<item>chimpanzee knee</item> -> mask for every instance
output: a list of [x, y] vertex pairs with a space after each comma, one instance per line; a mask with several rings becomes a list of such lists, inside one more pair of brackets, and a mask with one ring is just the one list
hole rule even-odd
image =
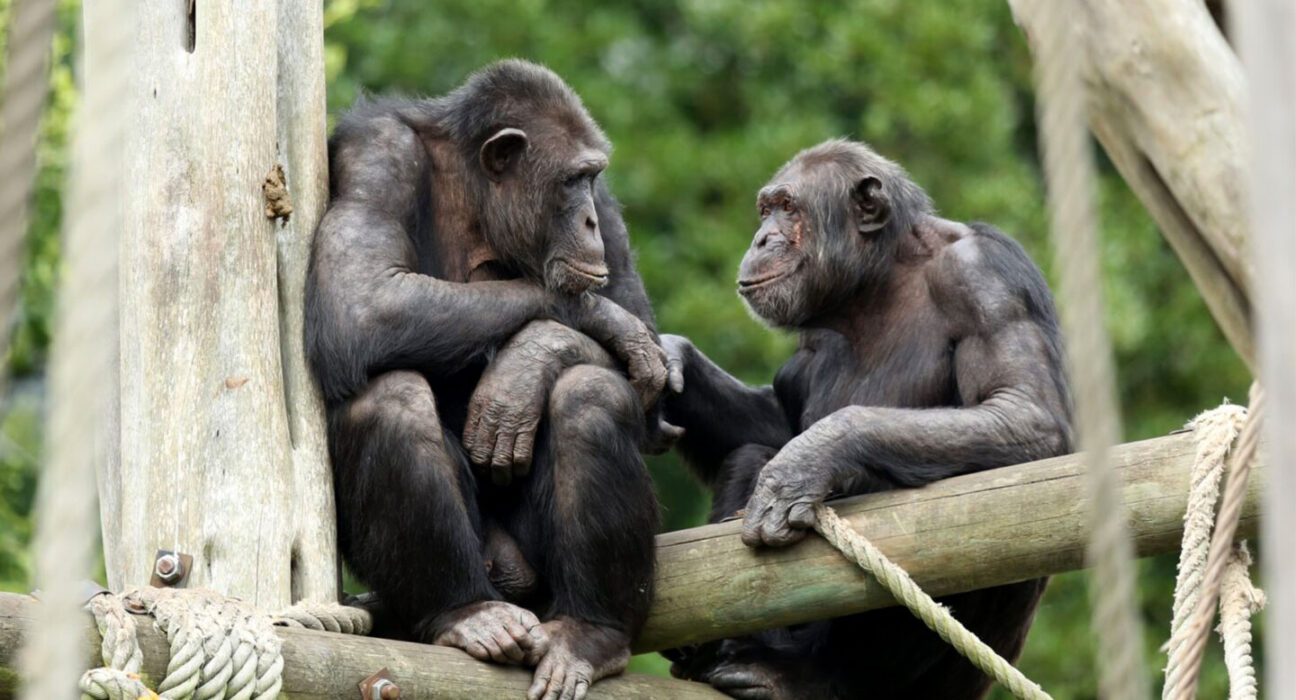
[[330, 409], [329, 443], [334, 472], [340, 547], [348, 565], [405, 619], [440, 612], [465, 603], [493, 597], [481, 560], [480, 518], [475, 501], [475, 483], [462, 452], [443, 431], [432, 392], [426, 380], [417, 372], [401, 371], [378, 375], [353, 399]]
[[653, 538], [658, 526], [657, 503], [650, 478], [639, 450], [645, 438], [643, 411], [635, 394], [625, 377], [601, 367], [583, 365], [570, 368], [559, 377], [550, 398], [544, 460], [532, 474], [531, 492], [536, 513], [548, 515], [538, 534], [549, 560], [544, 572], [554, 596], [553, 613], [609, 626], [634, 635], [643, 623], [651, 598], [654, 555]]

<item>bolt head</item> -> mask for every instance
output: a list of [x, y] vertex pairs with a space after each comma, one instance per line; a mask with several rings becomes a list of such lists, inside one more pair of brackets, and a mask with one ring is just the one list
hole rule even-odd
[[181, 564], [178, 556], [174, 554], [167, 554], [158, 558], [155, 565], [155, 572], [159, 578], [168, 583], [176, 581], [180, 578], [181, 570]]

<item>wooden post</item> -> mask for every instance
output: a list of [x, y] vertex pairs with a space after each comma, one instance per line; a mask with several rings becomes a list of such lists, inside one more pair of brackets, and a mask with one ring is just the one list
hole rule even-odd
[[1254, 159], [1250, 173], [1250, 201], [1256, 270], [1261, 376], [1268, 397], [1266, 433], [1272, 467], [1270, 486], [1266, 493], [1261, 559], [1268, 602], [1265, 630], [1266, 673], [1262, 686], [1266, 697], [1281, 700], [1296, 699], [1296, 668], [1289, 661], [1296, 658], [1296, 515], [1291, 508], [1296, 499], [1296, 433], [1291, 429], [1296, 417], [1296, 276], [1296, 237], [1292, 236], [1296, 210], [1296, 48], [1291, 41], [1296, 28], [1296, 9], [1289, 0], [1246, 0], [1230, 3], [1229, 9], [1236, 20], [1236, 35], [1250, 87], [1249, 110]]
[[1222, 332], [1249, 367], [1256, 367], [1252, 336], [1250, 294], [1253, 266], [1246, 252], [1247, 216], [1245, 179], [1249, 157], [1243, 122], [1245, 86], [1240, 64], [1202, 3], [1191, 0], [1145, 0], [1133, 4], [1114, 0], [1084, 0], [1064, 6], [1041, 0], [1008, 0], [1029, 41], [1035, 42], [1043, 13], [1068, 11], [1072, 20], [1085, 24], [1090, 127], [1128, 184], [1143, 203], [1193, 279]]
[[210, 587], [273, 610], [301, 598], [332, 600], [339, 594], [333, 505], [320, 398], [305, 367], [301, 339], [302, 295], [311, 235], [327, 198], [322, 4], [279, 0], [246, 6], [201, 2], [137, 2], [134, 80], [129, 96], [133, 137], [126, 150], [126, 225], [121, 253], [120, 455], [100, 476], [101, 511], [109, 585], [115, 589], [149, 582], [156, 549], [176, 549], [195, 557], [188, 584]]

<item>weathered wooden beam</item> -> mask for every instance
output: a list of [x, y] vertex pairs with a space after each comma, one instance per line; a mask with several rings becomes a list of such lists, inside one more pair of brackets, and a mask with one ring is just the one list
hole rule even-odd
[[[480, 700], [484, 698], [524, 698], [531, 681], [531, 671], [480, 662], [453, 648], [285, 628], [276, 629], [284, 642], [283, 697], [298, 700], [354, 700], [360, 697], [359, 682], [385, 666], [406, 698], [437, 698], [441, 700]], [[629, 673], [594, 684], [588, 698], [714, 700], [725, 697], [708, 686], [674, 679]], [[37, 602], [28, 596], [0, 593], [0, 700], [15, 698], [18, 680], [13, 670], [23, 630], [30, 622]], [[165, 637], [152, 624], [138, 624], [138, 634], [144, 654], [144, 679], [152, 687], [165, 676], [168, 648]], [[87, 615], [84, 654], [86, 667], [102, 665], [97, 653], [100, 637]]]
[[[933, 594], [944, 595], [1082, 568], [1087, 535], [1085, 472], [1080, 458], [1071, 455], [945, 480], [924, 488], [875, 494], [833, 503], [840, 513]], [[635, 651], [645, 652], [753, 632], [760, 629], [844, 615], [895, 604], [878, 584], [817, 537], [783, 550], [754, 550], [740, 544], [737, 521], [658, 536], [657, 601]], [[458, 651], [414, 644], [284, 629], [287, 691], [295, 698], [351, 698], [358, 680], [386, 665], [413, 691], [435, 687], [447, 697], [490, 697], [493, 692], [524, 692], [527, 672], [478, 663]], [[1138, 554], [1148, 556], [1177, 550], [1195, 445], [1191, 432], [1118, 446], [1112, 453]], [[0, 699], [6, 698], [4, 668], [11, 668], [20, 633], [33, 605], [27, 597], [0, 594]], [[629, 675], [594, 687], [605, 697], [708, 697], [706, 688]], [[1267, 473], [1263, 462], [1253, 471], [1238, 536], [1255, 536]], [[141, 626], [149, 674], [159, 674], [166, 655], [162, 639], [149, 625]]]
[[[1086, 46], [1085, 76], [1089, 92], [1090, 126], [1123, 177], [1150, 213], [1198, 287], [1223, 333], [1249, 367], [1255, 368], [1250, 305], [1253, 266], [1247, 254], [1246, 170], [1249, 159], [1244, 120], [1245, 81], [1239, 62], [1202, 3], [1191, 0], [1148, 0], [1131, 4], [1118, 0], [1085, 0], [1069, 10]], [[1060, 11], [1056, 4], [1039, 0], [1008, 0], [1020, 25], [1032, 43], [1043, 13]]]
[[[1087, 537], [1085, 470], [1078, 456], [1071, 455], [942, 481], [924, 488], [876, 494], [834, 503], [839, 512], [905, 569], [927, 592], [942, 595], [1082, 568]], [[736, 535], [740, 523], [732, 522], [661, 535], [658, 539], [657, 600], [635, 650], [644, 652], [754, 632], [765, 628], [844, 615], [894, 604], [878, 584], [817, 537], [783, 550], [754, 550], [743, 546]], [[1177, 550], [1195, 447], [1191, 432], [1118, 446], [1111, 455], [1123, 483], [1122, 492], [1138, 554], [1148, 556]], [[1238, 535], [1247, 538], [1256, 533], [1259, 502], [1267, 473], [1259, 464], [1251, 479]]]

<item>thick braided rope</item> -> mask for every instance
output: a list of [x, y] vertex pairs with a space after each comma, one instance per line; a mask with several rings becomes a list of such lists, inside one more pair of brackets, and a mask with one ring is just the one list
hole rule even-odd
[[275, 633], [269, 617], [256, 613], [247, 603], [209, 591], [145, 588], [128, 594], [155, 617], [170, 643], [170, 656], [166, 676], [159, 685], [160, 696], [168, 700], [204, 700], [226, 698], [233, 700], [270, 700], [277, 697], [282, 685], [283, 661], [281, 651], [281, 641]]
[[[1202, 413], [1190, 422], [1196, 444], [1196, 454], [1190, 480], [1190, 489], [1186, 505], [1174, 597], [1170, 637], [1164, 649], [1170, 654], [1182, 641], [1182, 629], [1194, 610], [1199, 599], [1208, 556], [1210, 538], [1227, 457], [1246, 418], [1246, 407], [1227, 404]], [[1174, 687], [1168, 683], [1163, 687], [1163, 698], [1170, 697]]]
[[1237, 542], [1234, 547], [1226, 565], [1221, 583], [1220, 600], [1220, 613], [1221, 621], [1217, 629], [1222, 637], [1229, 680], [1230, 700], [1257, 700], [1258, 689], [1251, 649], [1252, 636], [1251, 617], [1266, 605], [1265, 593], [1253, 585], [1249, 575], [1249, 570], [1252, 560], [1245, 542]]
[[1110, 462], [1109, 449], [1119, 438], [1119, 416], [1110, 346], [1104, 325], [1094, 202], [1094, 167], [1082, 76], [1086, 60], [1082, 33], [1090, 31], [1081, 2], [1055, 2], [1040, 12], [1039, 33], [1035, 45], [1040, 142], [1046, 179], [1053, 240], [1061, 290], [1061, 312], [1076, 395], [1078, 443], [1089, 469], [1090, 539], [1086, 557], [1092, 569], [1089, 591], [1093, 604], [1091, 628], [1097, 640], [1100, 696], [1113, 700], [1142, 700], [1148, 696], [1149, 686], [1143, 662], [1141, 622], [1136, 604], [1134, 556], [1119, 478]]
[[816, 504], [816, 531], [847, 558], [873, 576], [896, 598], [942, 638], [976, 666], [1011, 692], [1015, 697], [1034, 700], [1049, 700], [1050, 696], [954, 618], [947, 609], [922, 590], [901, 567], [891, 561], [863, 536], [842, 520], [832, 508], [822, 504]]
[[145, 686], [139, 676], [143, 658], [136, 634], [135, 620], [124, 608], [120, 597], [110, 594], [101, 594], [93, 597], [87, 606], [94, 617], [101, 639], [101, 655], [105, 666], [88, 670], [82, 676], [78, 685], [82, 693], [82, 697], [97, 700], [134, 700], [145, 698], [156, 700], [157, 696]]
[[372, 618], [369, 612], [361, 608], [334, 603], [325, 603], [310, 601], [302, 601], [279, 613], [274, 617], [273, 622], [276, 626], [300, 628], [354, 635], [366, 635], [372, 630]]
[[[28, 205], [36, 173], [36, 143], [39, 124], [49, 86], [46, 69], [55, 23], [55, 4], [53, 0], [14, 0], [11, 11], [3, 98], [0, 102], [0, 352], [8, 346], [9, 319], [17, 296], [22, 243], [26, 230]], [[3, 383], [4, 368], [0, 368], [0, 387]]]
[[1165, 696], [1174, 700], [1190, 700], [1195, 697], [1200, 666], [1226, 567], [1234, 551], [1233, 542], [1251, 468], [1258, 445], [1260, 431], [1264, 416], [1264, 393], [1258, 382], [1251, 386], [1249, 413], [1236, 445], [1211, 540], [1209, 554], [1197, 603], [1190, 618], [1181, 626], [1179, 640], [1172, 638], [1170, 657], [1166, 672], [1166, 685], [1172, 687], [1172, 693]]

